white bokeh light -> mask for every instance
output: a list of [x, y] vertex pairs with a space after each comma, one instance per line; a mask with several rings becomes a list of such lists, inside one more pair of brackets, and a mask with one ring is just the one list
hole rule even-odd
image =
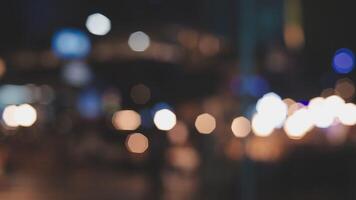
[[97, 35], [102, 36], [107, 34], [111, 29], [111, 23], [110, 19], [103, 15], [99, 13], [96, 13], [89, 16], [88, 17], [86, 22], [86, 26], [89, 32], [95, 35]]
[[316, 97], [311, 100], [308, 106], [308, 108], [310, 115], [312, 118], [314, 125], [319, 128], [327, 128], [331, 126], [333, 124], [334, 120], [334, 115], [332, 109], [327, 107], [328, 104], [324, 98], [320, 97]]
[[37, 118], [37, 113], [35, 109], [31, 105], [27, 104], [23, 104], [19, 106], [18, 105], [16, 115], [16, 119], [20, 126], [26, 127], [30, 127], [31, 126], [36, 122]]
[[352, 103], [347, 103], [342, 106], [338, 114], [338, 118], [339, 120], [343, 125], [350, 126], [356, 125], [356, 105]]
[[271, 135], [273, 133], [274, 129], [275, 128], [273, 123], [271, 123], [271, 117], [263, 114], [255, 114], [252, 119], [251, 125], [252, 127], [252, 129], [255, 135], [261, 137], [267, 137]]
[[4, 108], [2, 116], [3, 120], [8, 127], [18, 127], [19, 125], [18, 121], [16, 119], [17, 106], [15, 105], [10, 105]]
[[128, 40], [128, 44], [130, 48], [134, 51], [138, 52], [142, 52], [146, 50], [150, 45], [150, 40], [149, 36], [145, 33], [141, 31], [138, 31], [131, 34]]
[[168, 109], [162, 109], [158, 111], [157, 111], [154, 116], [154, 123], [159, 130], [162, 130], [167, 131], [172, 129], [176, 124], [176, 116], [173, 112]]
[[325, 100], [325, 106], [330, 113], [331, 111], [331, 114], [335, 120], [337, 118], [340, 111], [345, 104], [345, 100], [340, 97], [336, 95], [334, 95], [327, 97]]
[[274, 93], [269, 93], [265, 95], [260, 99], [259, 99], [256, 105], [256, 109], [257, 113], [261, 116], [265, 116], [266, 120], [268, 120], [274, 128], [278, 128], [282, 127], [288, 113], [288, 107], [278, 95]]
[[5, 108], [2, 115], [3, 119], [3, 120], [8, 127], [14, 127], [14, 128], [19, 126], [28, 127], [32, 126], [36, 121], [37, 119], [37, 113], [35, 109], [31, 105], [27, 104], [23, 104], [19, 106], [14, 105], [10, 105]]
[[313, 121], [310, 114], [308, 110], [304, 108], [303, 108], [299, 110], [298, 110], [289, 117], [287, 119], [284, 125], [284, 129], [288, 137], [292, 139], [300, 139], [304, 137], [307, 133], [309, 131], [313, 128]]

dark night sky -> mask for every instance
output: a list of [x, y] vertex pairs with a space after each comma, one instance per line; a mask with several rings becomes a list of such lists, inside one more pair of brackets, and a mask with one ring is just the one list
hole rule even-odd
[[[37, 49], [49, 48], [51, 36], [59, 27], [78, 27], [85, 30], [84, 23], [88, 14], [95, 12], [102, 12], [112, 19], [113, 27], [112, 34], [132, 31], [144, 28], [158, 28], [162, 25], [171, 24], [179, 24], [218, 33], [226, 36], [231, 42], [232, 49], [237, 47], [234, 42], [239, 28], [235, 28], [238, 14], [238, 1], [228, 0], [220, 1], [184, 0], [130, 0], [112, 1], [106, 0], [98, 1], [48, 0], [7, 0], [0, 3], [0, 22], [2, 26], [0, 34], [0, 53], [5, 54], [22, 48]], [[356, 29], [354, 25], [354, 15], [352, 1], [345, 0], [333, 1], [327, 1], [317, 0], [313, 1], [303, 0], [303, 20], [306, 37], [306, 45], [299, 59], [304, 83], [303, 88], [315, 83], [315, 78], [329, 79], [329, 75], [324, 74], [332, 71], [331, 66], [331, 57], [337, 49], [344, 47], [355, 50], [356, 44]], [[270, 2], [270, 0], [259, 0], [263, 3]], [[321, 84], [319, 89], [325, 86]]]

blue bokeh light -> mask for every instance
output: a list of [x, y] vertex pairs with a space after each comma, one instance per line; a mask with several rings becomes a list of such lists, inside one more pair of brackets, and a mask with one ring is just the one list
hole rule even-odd
[[2, 85], [0, 88], [0, 107], [4, 107], [5, 105], [12, 104], [18, 104], [27, 103], [32, 101], [33, 94], [31, 92], [28, 87], [20, 85]]
[[62, 69], [62, 76], [65, 82], [70, 85], [77, 87], [81, 87], [86, 85], [89, 84], [93, 77], [93, 75], [89, 67], [86, 63], [78, 61], [73, 61], [75, 62], [70, 62], [65, 65]]
[[94, 119], [98, 117], [101, 113], [101, 99], [99, 93], [94, 89], [88, 89], [90, 90], [86, 90], [80, 94], [77, 104], [77, 108], [81, 116], [88, 119]]
[[158, 102], [160, 103], [155, 104], [151, 110], [151, 115], [154, 116], [156, 112], [162, 109], [164, 109], [173, 110], [171, 106], [167, 103], [163, 102]]
[[258, 75], [248, 75], [246, 76], [238, 76], [233, 79], [230, 84], [230, 87], [234, 95], [239, 96], [247, 95], [250, 96], [259, 98], [268, 92], [269, 92], [270, 88], [268, 81], [266, 80], [262, 77]]
[[141, 126], [145, 128], [150, 128], [154, 127], [153, 124], [153, 117], [150, 109], [144, 109], [140, 111], [141, 118], [142, 122], [141, 120]]
[[350, 72], [354, 69], [355, 61], [354, 53], [351, 50], [344, 48], [337, 50], [333, 58], [333, 67], [336, 72], [341, 74], [345, 74]]
[[299, 100], [298, 103], [300, 103], [305, 106], [308, 106], [309, 105], [309, 101], [307, 100]]
[[63, 29], [58, 31], [53, 37], [52, 42], [52, 48], [57, 57], [65, 59], [69, 59], [82, 58], [88, 55], [90, 51], [91, 47], [91, 45], [89, 37], [85, 33], [78, 29], [70, 28], [66, 28], [68, 29]]

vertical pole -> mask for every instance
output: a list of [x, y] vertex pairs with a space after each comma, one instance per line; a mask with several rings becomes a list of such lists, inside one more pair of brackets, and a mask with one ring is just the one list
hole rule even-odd
[[240, 0], [240, 7], [239, 16], [240, 27], [238, 27], [238, 32], [240, 36], [238, 41], [239, 43], [238, 56], [240, 60], [240, 71], [241, 75], [249, 75], [253, 73], [253, 69], [255, 66], [255, 58], [256, 36], [256, 23], [257, 19], [256, 14], [256, 0]]
[[[238, 28], [239, 38], [238, 43], [239, 71], [241, 77], [251, 76], [254, 72], [255, 62], [256, 34], [256, 23], [257, 19], [256, 12], [256, 0], [240, 0], [238, 16], [240, 25]], [[255, 200], [256, 191], [255, 188], [255, 182], [254, 165], [252, 161], [245, 157], [241, 161], [241, 185], [241, 200]], [[241, 96], [241, 112], [246, 111], [242, 109], [247, 108], [250, 103], [250, 98], [247, 96]], [[243, 141], [243, 149], [244, 147], [246, 141]], [[242, 84], [247, 84], [246, 82], [242, 82]], [[244, 77], [242, 80], [246, 80]]]

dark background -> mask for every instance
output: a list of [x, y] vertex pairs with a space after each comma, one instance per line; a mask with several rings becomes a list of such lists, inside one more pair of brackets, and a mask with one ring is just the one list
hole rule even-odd
[[[105, 132], [105, 136], [98, 136], [108, 144], [120, 146], [125, 137], [116, 135], [104, 118], [93, 121], [82, 119], [75, 115], [70, 118], [75, 121], [72, 130], [65, 135], [61, 134], [61, 122], [51, 122], [44, 130], [23, 130], [22, 134], [39, 132], [39, 136], [3, 137], [1, 145], [9, 152], [8, 174], [0, 182], [0, 193], [7, 199], [181, 199], [251, 199], [291, 199], [318, 200], [355, 199], [356, 175], [356, 153], [355, 144], [350, 140], [339, 146], [330, 146], [322, 142], [296, 143], [284, 158], [272, 163], [256, 162], [244, 157], [238, 161], [232, 161], [223, 157], [213, 137], [190, 136], [202, 159], [200, 170], [191, 174], [177, 173], [175, 177], [180, 177], [182, 181], [176, 188], [192, 184], [194, 189], [183, 189], [188, 197], [165, 197], [165, 183], [161, 180], [165, 171], [164, 152], [168, 145], [165, 137], [156, 135], [158, 131], [149, 129], [153, 149], [144, 161], [135, 161], [122, 149], [120, 161], [108, 162], [98, 152], [85, 158], [85, 162], [78, 162], [71, 152], [71, 144], [85, 139], [88, 135]], [[154, 92], [150, 104], [163, 101], [175, 106], [192, 101], [195, 106], [203, 99], [221, 92], [226, 86], [230, 71], [239, 70], [239, 55], [238, 50], [240, 31], [240, 5], [238, 0], [120, 0], [116, 1], [102, 0], [98, 1], [56, 0], [6, 0], [0, 2], [0, 54], [5, 60], [20, 51], [42, 51], [51, 49], [51, 36], [61, 27], [76, 27], [85, 30], [85, 20], [88, 15], [95, 12], [105, 13], [112, 21], [111, 37], [124, 38], [137, 29], [143, 29], [156, 38], [173, 26], [187, 27], [218, 35], [224, 39], [224, 51], [207, 62], [199, 62], [191, 65], [193, 70], [186, 66], [186, 62], [176, 63], [167, 63], [144, 59], [132, 60], [120, 59], [100, 62], [88, 59], [92, 63], [96, 79], [93, 85], [100, 89], [110, 86], [121, 88], [124, 108], [143, 109], [130, 100], [129, 91], [132, 85], [142, 82], [149, 85]], [[287, 53], [294, 64], [292, 68], [280, 74], [271, 73], [260, 65], [255, 69], [271, 83], [271, 89], [281, 95], [303, 100], [319, 95], [322, 89], [332, 87], [337, 79], [345, 77], [355, 80], [353, 72], [348, 75], [334, 75], [331, 65], [332, 57], [337, 49], [345, 47], [356, 50], [355, 2], [347, 0], [330, 1], [312, 0], [302, 0], [303, 23], [305, 34], [305, 47], [298, 52]], [[56, 103], [56, 114], [61, 115], [69, 110], [63, 101], [78, 90], [65, 88], [61, 82], [58, 68], [45, 69], [40, 65], [35, 64], [25, 69], [17, 67], [10, 62], [7, 69], [7, 74], [0, 80], [0, 84], [20, 84], [31, 83], [52, 85], [59, 94], [59, 99]], [[280, 32], [258, 43], [256, 50], [257, 63], [261, 63], [271, 43], [276, 44], [285, 50]], [[258, 5], [270, 5], [272, 12], [279, 12], [283, 1], [275, 0], [258, 0]], [[93, 43], [101, 41], [100, 37], [90, 36]]]

